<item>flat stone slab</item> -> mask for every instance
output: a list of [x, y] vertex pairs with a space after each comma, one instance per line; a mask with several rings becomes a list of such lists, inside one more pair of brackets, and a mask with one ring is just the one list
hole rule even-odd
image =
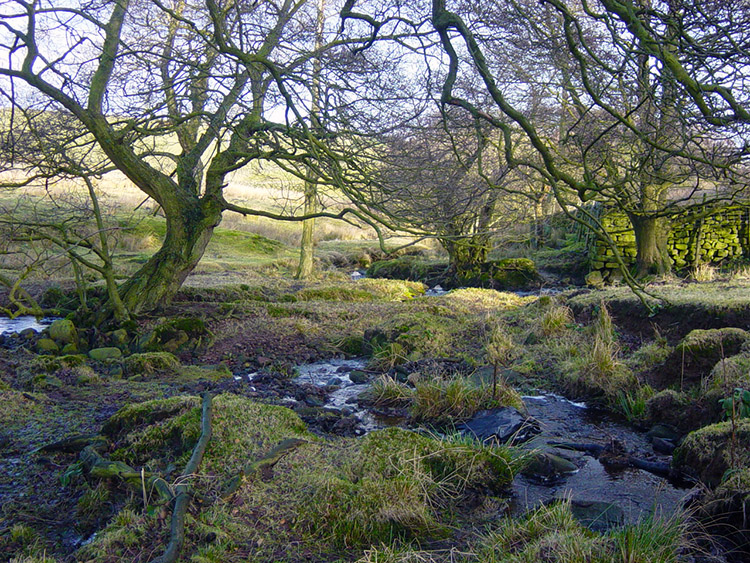
[[494, 440], [502, 444], [509, 443], [521, 443], [540, 431], [538, 423], [533, 419], [524, 415], [516, 409], [511, 407], [499, 407], [501, 408], [483, 410], [478, 412], [468, 421], [457, 426], [458, 430], [465, 434], [470, 435], [483, 442]]

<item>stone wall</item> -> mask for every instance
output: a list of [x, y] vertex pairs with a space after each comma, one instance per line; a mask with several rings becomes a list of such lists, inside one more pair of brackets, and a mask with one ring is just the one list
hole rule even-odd
[[[703, 263], [717, 265], [726, 260], [744, 257], [750, 258], [750, 207], [734, 205], [718, 209], [710, 215], [701, 218], [694, 212], [684, 214], [673, 220], [671, 230], [668, 237], [668, 247], [673, 266], [678, 271]], [[626, 264], [634, 264], [636, 255], [635, 235], [629, 219], [623, 212], [611, 211], [602, 215], [600, 220], [616, 244]], [[592, 271], [599, 271], [605, 281], [614, 281], [621, 276], [612, 250], [601, 240], [596, 240], [590, 252], [590, 267]]]

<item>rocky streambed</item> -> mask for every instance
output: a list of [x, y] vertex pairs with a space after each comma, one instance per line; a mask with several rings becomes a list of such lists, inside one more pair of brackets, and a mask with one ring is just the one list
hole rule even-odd
[[[509, 407], [478, 412], [474, 418], [457, 427], [461, 432], [486, 442], [513, 443], [532, 458], [525, 471], [517, 476], [512, 485], [510, 508], [512, 514], [519, 515], [540, 504], [563, 498], [570, 499], [574, 514], [592, 529], [603, 530], [614, 525], [633, 523], [650, 515], [669, 516], [679, 509], [692, 492], [689, 485], [669, 476], [668, 471], [671, 458], [663, 447], [670, 442], [658, 430], [654, 433], [640, 432], [608, 413], [551, 393], [541, 392], [523, 397], [527, 412], [521, 413]], [[359, 396], [369, 388], [364, 359], [325, 361], [298, 366], [293, 385], [308, 392], [294, 393], [293, 386], [281, 400], [304, 414], [313, 405], [337, 421], [329, 430], [346, 430], [349, 434], [361, 435], [373, 430], [392, 425], [408, 426], [407, 418], [388, 417], [370, 410], [365, 400], [360, 407]], [[257, 380], [258, 374], [250, 374], [251, 382]]]

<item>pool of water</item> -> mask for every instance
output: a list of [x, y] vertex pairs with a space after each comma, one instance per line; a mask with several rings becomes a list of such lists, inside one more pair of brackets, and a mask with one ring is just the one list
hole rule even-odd
[[513, 512], [521, 513], [540, 504], [559, 498], [570, 498], [574, 500], [611, 503], [621, 508], [626, 522], [634, 522], [649, 514], [671, 515], [679, 508], [690, 491], [682, 486], [643, 470], [623, 465], [604, 464], [597, 458], [584, 452], [554, 447], [554, 442], [563, 442], [606, 446], [614, 441], [626, 452], [637, 457], [665, 463], [669, 462], [670, 457], [656, 454], [645, 435], [607, 413], [553, 394], [541, 394], [523, 397], [528, 413], [540, 423], [541, 432], [522, 447], [541, 450], [567, 458], [578, 466], [578, 471], [556, 482], [544, 483], [519, 475], [513, 483]]

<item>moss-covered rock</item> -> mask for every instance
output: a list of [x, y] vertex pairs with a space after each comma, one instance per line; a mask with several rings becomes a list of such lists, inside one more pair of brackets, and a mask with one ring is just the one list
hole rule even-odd
[[673, 457], [673, 466], [679, 470], [695, 476], [708, 485], [712, 487], [718, 486], [729, 469], [750, 466], [750, 419], [743, 419], [738, 422], [733, 439], [731, 422], [723, 422], [702, 428], [689, 434], [675, 451]]
[[181, 365], [178, 359], [172, 354], [168, 352], [148, 352], [133, 354], [124, 359], [123, 368], [126, 374], [130, 376], [134, 375], [149, 374], [168, 371], [172, 371], [178, 369]]
[[525, 289], [538, 286], [541, 280], [533, 261], [527, 258], [510, 258], [489, 263], [489, 271], [491, 276], [493, 288], [502, 290], [507, 289]]
[[104, 347], [100, 348], [95, 348], [89, 351], [88, 356], [93, 360], [102, 362], [110, 360], [117, 360], [122, 358], [122, 352], [119, 348], [113, 347]]
[[182, 318], [166, 322], [157, 326], [143, 343], [147, 351], [163, 351], [174, 353], [183, 351], [194, 352], [207, 349], [213, 343], [214, 335], [210, 332], [202, 319], [194, 318]]
[[42, 354], [55, 354], [59, 352], [60, 348], [54, 340], [50, 338], [41, 338], [36, 342], [35, 347], [38, 352]]
[[77, 342], [78, 337], [76, 328], [73, 322], [67, 319], [58, 319], [53, 321], [48, 330], [51, 339], [62, 345]]

